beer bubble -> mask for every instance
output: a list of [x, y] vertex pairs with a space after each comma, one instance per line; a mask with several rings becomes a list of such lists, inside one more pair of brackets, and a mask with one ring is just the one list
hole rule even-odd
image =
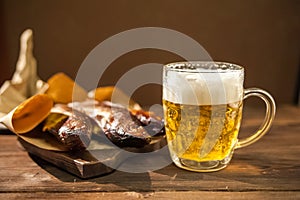
[[168, 114], [169, 118], [174, 119], [176, 119], [178, 117], [178, 113], [177, 110], [170, 108], [168, 110]]

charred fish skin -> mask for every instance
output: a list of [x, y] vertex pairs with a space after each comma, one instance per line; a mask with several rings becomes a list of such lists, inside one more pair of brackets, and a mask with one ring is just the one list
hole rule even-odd
[[135, 116], [131, 114], [128, 109], [119, 105], [115, 105], [107, 102], [104, 102], [99, 105], [102, 111], [97, 113], [96, 120], [99, 124], [102, 129], [103, 129], [104, 133], [108, 138], [112, 142], [116, 145], [120, 147], [135, 147], [139, 148], [145, 146], [151, 142], [151, 137], [148, 133], [143, 127], [139, 120]]
[[143, 147], [151, 142], [152, 136], [163, 135], [164, 133], [164, 124], [162, 120], [158, 117], [145, 111], [141, 110], [130, 110], [119, 104], [117, 104], [107, 101], [100, 102], [91, 100], [88, 101], [72, 103], [69, 106], [74, 109], [86, 114], [94, 120], [102, 130], [101, 134], [105, 133], [104, 134], [112, 143], [120, 147], [135, 147], [139, 148]]
[[146, 131], [152, 136], [160, 136], [165, 134], [165, 131], [164, 122], [160, 117], [156, 116], [152, 113], [141, 110], [137, 110], [139, 111], [133, 111], [132, 113], [140, 122], [143, 126]]
[[138, 138], [130, 134], [128, 134], [124, 132], [124, 134], [120, 134], [122, 133], [122, 131], [114, 129], [110, 129], [110, 130], [105, 132], [105, 134], [109, 140], [119, 147], [133, 147], [140, 148], [150, 143], [151, 139], [152, 138]]
[[53, 128], [49, 129], [48, 131], [56, 137], [59, 141], [65, 145], [71, 150], [83, 150], [87, 148], [91, 140], [91, 137], [94, 130], [94, 126], [93, 120], [83, 113], [73, 110], [69, 117], [65, 120], [64, 119], [64, 123], [58, 123], [58, 125]]

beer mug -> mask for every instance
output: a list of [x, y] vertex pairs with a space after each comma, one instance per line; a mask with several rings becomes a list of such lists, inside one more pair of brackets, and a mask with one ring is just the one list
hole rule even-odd
[[[274, 119], [276, 107], [274, 100], [271, 95], [262, 89], [255, 88], [243, 89], [244, 75], [244, 68], [235, 64], [220, 62], [180, 62], [164, 65], [163, 72], [163, 105], [165, 125], [168, 145], [170, 155], [173, 161], [178, 167], [192, 171], [205, 172], [217, 171], [226, 167], [230, 161], [234, 150], [252, 144], [262, 137], [269, 129]], [[243, 100], [251, 96], [255, 96], [260, 98], [266, 103], [266, 114], [263, 123], [256, 133], [247, 138], [241, 139], [237, 139], [242, 117]]]

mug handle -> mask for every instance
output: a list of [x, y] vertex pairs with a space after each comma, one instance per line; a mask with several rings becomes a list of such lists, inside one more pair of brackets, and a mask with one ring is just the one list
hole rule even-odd
[[262, 99], [266, 105], [266, 109], [265, 116], [264, 120], [259, 129], [252, 135], [246, 138], [242, 139], [239, 140], [235, 148], [236, 149], [248, 146], [249, 145], [254, 143], [267, 133], [267, 132], [270, 128], [275, 116], [276, 108], [275, 102], [273, 98], [269, 93], [264, 90], [257, 88], [249, 88], [244, 90], [244, 100], [252, 96], [258, 97]]

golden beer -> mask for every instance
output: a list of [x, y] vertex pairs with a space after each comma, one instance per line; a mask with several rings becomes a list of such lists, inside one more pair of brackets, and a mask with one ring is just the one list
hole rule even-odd
[[237, 142], [237, 138], [242, 116], [242, 101], [227, 104], [215, 105], [190, 105], [175, 103], [165, 100], [163, 100], [166, 133], [171, 156], [181, 160], [181, 162], [188, 162], [193, 161], [197, 162], [220, 161], [231, 155], [232, 150]]
[[[255, 142], [263, 136], [269, 129], [274, 118], [276, 107], [274, 100], [270, 94], [262, 89], [257, 88], [243, 89], [244, 75], [244, 71], [243, 67], [231, 63], [207, 61], [190, 61], [188, 62], [180, 62], [165, 64], [163, 70], [163, 105], [165, 125], [168, 145], [171, 158], [175, 165], [181, 168], [193, 171], [202, 172], [210, 172], [219, 170], [225, 168], [230, 161], [234, 150], [240, 148], [247, 146]], [[259, 97], [266, 103], [266, 116], [260, 129], [249, 137], [237, 140], [242, 116], [243, 100], [252, 96]]]

